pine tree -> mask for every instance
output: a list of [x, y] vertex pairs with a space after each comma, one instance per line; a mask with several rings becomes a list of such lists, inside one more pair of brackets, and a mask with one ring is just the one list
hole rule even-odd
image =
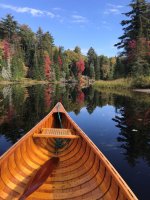
[[104, 79], [105, 80], [109, 78], [110, 72], [110, 62], [108, 57], [102, 55], [101, 57], [100, 55], [100, 65], [101, 75], [101, 79]]
[[55, 77], [58, 82], [60, 79], [60, 72], [59, 65], [58, 64], [54, 64], [55, 73]]
[[76, 46], [74, 50], [74, 52], [80, 55], [81, 55], [81, 48], [78, 46]]
[[128, 65], [129, 65], [127, 73], [132, 75], [145, 74], [149, 73], [149, 69], [147, 61], [147, 44], [150, 38], [150, 18], [148, 17], [149, 13], [148, 5], [150, 5], [144, 0], [133, 0], [130, 5], [131, 9], [131, 11], [127, 13], [125, 13], [125, 16], [129, 18], [129, 20], [122, 20], [121, 24], [124, 28], [123, 27], [124, 33], [124, 35], [118, 38], [122, 40], [114, 46], [117, 46], [120, 50], [120, 48], [124, 48], [124, 50], [121, 54], [121, 55], [125, 55], [127, 57]]
[[36, 41], [35, 40], [35, 35], [30, 28], [26, 25], [24, 25], [20, 26], [20, 28], [19, 35], [21, 39], [20, 41], [20, 45], [22, 49], [22, 50], [24, 53], [24, 62], [26, 66], [30, 68], [33, 67], [33, 63], [34, 51], [34, 46]]
[[91, 47], [88, 51], [87, 56], [89, 64], [93, 63], [94, 66], [96, 62], [97, 55], [94, 49]]
[[44, 33], [43, 36], [42, 41], [44, 50], [48, 52], [48, 53], [49, 54], [51, 61], [53, 57], [53, 53], [54, 41], [53, 36], [48, 32]]
[[90, 65], [90, 71], [88, 72], [90, 72], [89, 76], [91, 77], [89, 78], [95, 79], [95, 75], [94, 66], [92, 62]]
[[98, 55], [96, 59], [95, 70], [95, 79], [98, 80], [100, 79], [100, 61]]
[[[91, 73], [93, 73], [92, 78], [96, 78], [95, 77], [98, 67], [97, 69], [98, 65], [97, 67], [97, 55], [94, 49], [91, 47], [88, 51], [87, 55], [88, 63], [90, 67], [89, 66], [90, 72], [90, 76], [91, 78]], [[93, 68], [94, 66], [94, 72], [91, 71], [93, 71], [92, 67]]]
[[12, 54], [11, 68], [12, 74], [12, 79], [15, 80], [19, 80], [24, 77], [25, 73], [24, 62], [24, 58], [23, 51], [20, 44], [21, 43], [21, 39], [18, 34], [14, 34], [16, 35], [13, 35], [13, 44], [11, 44]]
[[34, 63], [32, 69], [32, 74], [33, 78], [37, 79], [38, 80], [43, 80], [45, 79], [44, 64], [45, 64], [44, 59], [44, 53], [43, 38], [43, 32], [41, 28], [39, 26], [39, 28], [36, 34], [36, 41], [34, 45], [35, 49], [34, 47]]
[[116, 78], [124, 77], [126, 73], [125, 70], [126, 69], [125, 66], [126, 66], [124, 62], [124, 58], [120, 57], [117, 57], [115, 66], [114, 67], [114, 71], [113, 78], [117, 79]]
[[0, 23], [0, 30], [1, 36], [2, 38], [0, 39], [4, 39], [4, 38], [8, 40], [9, 42], [13, 43], [13, 40], [12, 39], [14, 34], [16, 34], [18, 32], [19, 28], [17, 21], [15, 21], [13, 16], [9, 14], [5, 16], [7, 17], [6, 18], [2, 18], [1, 22]]

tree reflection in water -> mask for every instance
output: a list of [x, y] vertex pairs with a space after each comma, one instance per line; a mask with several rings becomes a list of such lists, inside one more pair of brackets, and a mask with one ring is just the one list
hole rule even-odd
[[113, 119], [116, 125], [116, 127], [120, 129], [120, 132], [117, 138], [116, 138], [121, 147], [128, 162], [133, 166], [135, 165], [139, 158], [145, 159], [150, 166], [150, 132], [149, 134], [150, 126], [150, 105], [149, 96], [146, 96], [143, 98], [137, 94], [130, 93], [125, 96], [121, 94], [115, 94], [110, 92], [104, 91], [103, 92], [94, 90], [92, 87], [86, 88], [81, 89], [81, 87], [76, 85], [62, 85], [64, 86], [48, 84], [50, 85], [38, 85], [27, 87], [19, 85], [7, 86], [0, 89], [0, 135], [3, 135], [7, 140], [13, 144], [19, 139], [48, 113], [58, 101], [61, 101], [68, 112], [73, 111], [77, 116], [83, 107], [86, 107], [89, 115], [91, 115], [97, 106], [102, 107], [106, 105], [110, 105], [116, 107], [116, 115]]
[[150, 165], [150, 131], [149, 133], [150, 127], [150, 103], [143, 101], [143, 102], [136, 100], [133, 98], [126, 98], [126, 101], [122, 104], [122, 108], [118, 110], [119, 116], [117, 114], [113, 120], [116, 122], [116, 126], [121, 130], [117, 139], [118, 142], [121, 143], [120, 147], [124, 149], [124, 153], [125, 157], [130, 165], [135, 166], [138, 161], [138, 159], [142, 158], [144, 160]]

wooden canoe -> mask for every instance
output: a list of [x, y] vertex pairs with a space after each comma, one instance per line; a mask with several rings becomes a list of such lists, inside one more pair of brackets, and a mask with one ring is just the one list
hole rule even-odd
[[137, 198], [129, 187], [102, 153], [70, 117], [65, 110], [61, 103], [58, 103], [47, 116], [7, 151], [0, 159], [0, 200], [4, 199], [7, 200], [17, 199], [24, 200], [22, 199], [35, 200], [48, 200], [52, 199], [59, 200], [78, 200], [82, 199], [89, 200], [94, 200], [99, 199], [110, 200], [136, 200]]

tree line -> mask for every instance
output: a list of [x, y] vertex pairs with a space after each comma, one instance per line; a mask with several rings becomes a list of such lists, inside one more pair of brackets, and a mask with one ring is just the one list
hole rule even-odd
[[0, 80], [19, 80], [25, 77], [38, 80], [56, 81], [64, 81], [81, 80], [83, 75], [91, 79], [102, 80], [113, 79], [123, 77], [145, 75], [143, 76], [150, 75], [150, 3], [144, 0], [132, 0], [129, 6], [131, 7], [131, 11], [124, 14], [128, 19], [121, 22], [123, 28], [124, 34], [119, 37], [120, 42], [115, 45], [120, 49], [123, 49], [117, 57], [109, 57], [102, 55], [98, 55], [92, 46], [88, 51], [86, 55], [82, 55], [80, 46], [76, 46], [73, 51], [69, 49], [65, 50], [64, 47], [55, 45], [53, 36], [48, 32], [44, 32], [40, 26], [35, 34], [28, 25], [21, 25], [15, 20], [13, 16], [9, 14], [0, 20]]
[[86, 56], [81, 53], [81, 49], [78, 45], [72, 50], [69, 49], [65, 50], [62, 46], [57, 47], [54, 43], [54, 37], [48, 32], [44, 32], [40, 27], [35, 34], [28, 25], [21, 25], [15, 20], [13, 16], [7, 15], [6, 17], [1, 19], [0, 24], [0, 75], [1, 79], [8, 80], [19, 80], [25, 77], [40, 80], [56, 81], [62, 80], [66, 81], [73, 80], [80, 80], [82, 75], [88, 76], [90, 78], [98, 80], [103, 79], [111, 78], [113, 75], [113, 69], [117, 58], [109, 58], [106, 56], [100, 55], [102, 56], [97, 55], [95, 51], [92, 47], [88, 50], [88, 52]]

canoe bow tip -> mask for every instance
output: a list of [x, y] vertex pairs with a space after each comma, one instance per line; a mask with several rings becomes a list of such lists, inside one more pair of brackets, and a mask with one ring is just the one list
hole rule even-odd
[[58, 102], [54, 107], [52, 111], [55, 112], [59, 112], [57, 111], [62, 112], [64, 112], [62, 113], [66, 112], [64, 107], [61, 102]]
[[59, 102], [55, 105], [58, 107], [59, 105], [59, 107], [63, 107], [62, 103], [60, 102]]

